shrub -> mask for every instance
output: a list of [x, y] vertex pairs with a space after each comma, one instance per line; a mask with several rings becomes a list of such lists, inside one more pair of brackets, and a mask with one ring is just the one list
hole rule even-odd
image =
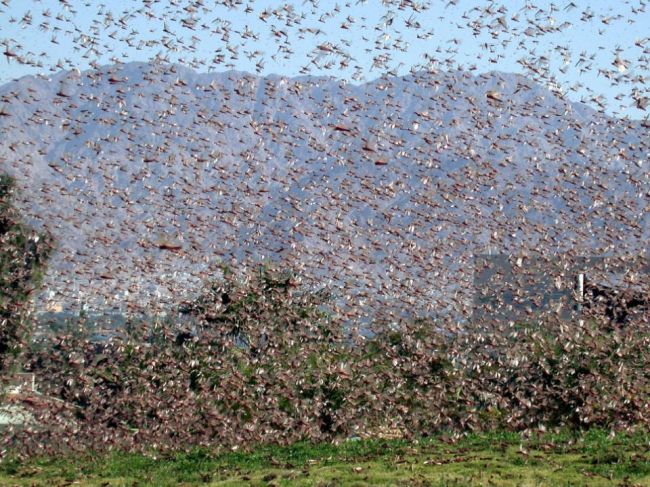
[[16, 358], [23, 348], [29, 332], [30, 312], [28, 303], [41, 281], [44, 265], [52, 249], [52, 239], [47, 235], [37, 234], [22, 223], [17, 211], [10, 202], [16, 188], [14, 179], [6, 175], [0, 175], [0, 374], [5, 375], [11, 368]]

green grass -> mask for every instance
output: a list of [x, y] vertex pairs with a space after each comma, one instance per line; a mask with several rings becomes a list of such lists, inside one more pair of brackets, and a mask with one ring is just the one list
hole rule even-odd
[[360, 485], [507, 486], [650, 486], [650, 432], [611, 436], [601, 430], [580, 434], [564, 432], [526, 438], [515, 433], [499, 432], [467, 436], [453, 443], [441, 437], [410, 442], [403, 440], [375, 440], [347, 441], [338, 445], [299, 443], [289, 446], [262, 446], [249, 452], [219, 452], [200, 448], [189, 452], [163, 455], [159, 453], [137, 454], [120, 453], [33, 459], [23, 463], [16, 460], [5, 460], [0, 466], [0, 485], [42, 486], [75, 485], [116, 486], [239, 485]]

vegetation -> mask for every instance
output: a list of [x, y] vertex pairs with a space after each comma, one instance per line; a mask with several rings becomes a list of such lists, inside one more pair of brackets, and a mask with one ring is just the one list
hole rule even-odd
[[[327, 295], [304, 288], [295, 274], [270, 269], [239, 275], [224, 268], [223, 278], [208, 283], [197, 299], [179, 304], [178, 311], [189, 319], [142, 320], [125, 324], [121, 333], [101, 341], [66, 325], [28, 348], [23, 367], [37, 375], [42, 398], [35, 409], [30, 399], [21, 405], [31, 411], [32, 422], [4, 431], [4, 460], [0, 468], [0, 483], [48, 485], [76, 481], [99, 485], [223, 483], [230, 485], [260, 484], [415, 483], [439, 485], [545, 485], [585, 485], [649, 485], [648, 442], [650, 391], [650, 323], [644, 321], [620, 328], [596, 316], [574, 325], [549, 320], [542, 326], [486, 326], [454, 331], [427, 320], [370, 323], [361, 328], [346, 322], [333, 310]], [[6, 202], [4, 208], [3, 285], [4, 339], [15, 356], [26, 333], [27, 302], [49, 250], [47, 239], [29, 235]]]
[[0, 468], [0, 483], [13, 485], [46, 486], [76, 483], [83, 485], [150, 485], [154, 486], [201, 485], [408, 485], [463, 486], [473, 485], [498, 486], [532, 485], [541, 486], [571, 485], [608, 486], [650, 485], [650, 436], [646, 433], [611, 435], [607, 431], [595, 430], [579, 434], [566, 431], [529, 436], [505, 432], [495, 432], [467, 435], [453, 442], [450, 437], [422, 438], [416, 441], [374, 439], [342, 442], [337, 445], [300, 442], [287, 446], [266, 446], [247, 451], [220, 451], [202, 448], [170, 454], [153, 451], [135, 454], [115, 452], [98, 456], [90, 454], [52, 458], [36, 458], [27, 462], [5, 461]]
[[611, 327], [595, 318], [573, 326], [549, 321], [542, 326], [477, 327], [451, 333], [426, 320], [368, 324], [363, 330], [347, 325], [328, 306], [327, 296], [302, 288], [293, 274], [266, 269], [241, 276], [226, 271], [224, 279], [208, 283], [198, 299], [178, 307], [193, 319], [179, 327], [174, 320], [156, 321], [126, 328], [127, 335], [104, 341], [89, 340], [84, 334], [56, 334], [30, 351], [25, 367], [38, 375], [40, 391], [58, 402], [37, 412], [33, 428], [13, 430], [5, 439], [9, 448], [24, 455], [57, 454], [70, 450], [147, 450], [174, 451], [199, 447], [243, 448], [257, 445], [341, 441], [351, 437], [410, 439], [437, 435], [441, 432], [520, 431], [567, 428], [578, 431], [596, 427], [619, 432], [648, 427], [650, 419], [647, 412], [650, 401], [650, 324], [642, 322], [629, 327]]
[[30, 311], [29, 300], [40, 283], [44, 265], [52, 249], [50, 236], [36, 233], [23, 224], [11, 201], [15, 190], [15, 179], [6, 175], [0, 175], [0, 375], [5, 375], [11, 368], [23, 348], [29, 333]]

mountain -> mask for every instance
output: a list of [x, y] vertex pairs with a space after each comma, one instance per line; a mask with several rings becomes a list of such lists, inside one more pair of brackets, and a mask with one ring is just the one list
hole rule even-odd
[[0, 169], [16, 176], [22, 191], [18, 205], [34, 225], [50, 229], [60, 242], [47, 276], [44, 298], [69, 305], [80, 299], [98, 308], [126, 303], [133, 308], [160, 307], [198, 291], [201, 281], [219, 272], [218, 261], [249, 267], [266, 260], [285, 263], [315, 286], [329, 285], [351, 314], [394, 308], [422, 314], [452, 312], [466, 316], [472, 293], [473, 255], [490, 251], [550, 256], [561, 253], [580, 255], [633, 255], [646, 251], [650, 232], [647, 122], [610, 118], [580, 103], [573, 103], [520, 75], [504, 73], [422, 72], [355, 85], [326, 77], [259, 77], [241, 72], [201, 74], [177, 65], [129, 63], [84, 72], [65, 71], [49, 78], [25, 77], [0, 87]]

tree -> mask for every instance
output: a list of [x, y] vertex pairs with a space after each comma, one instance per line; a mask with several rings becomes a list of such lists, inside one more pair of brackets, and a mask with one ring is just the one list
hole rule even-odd
[[203, 339], [222, 346], [238, 345], [254, 353], [263, 353], [268, 347], [275, 348], [280, 347], [287, 342], [326, 339], [335, 333], [336, 327], [331, 326], [328, 321], [328, 314], [323, 308], [329, 298], [324, 293], [307, 291], [298, 287], [298, 278], [294, 273], [265, 267], [258, 272], [251, 272], [240, 279], [226, 267], [223, 267], [224, 280], [208, 282], [199, 297], [182, 305], [179, 310], [183, 314], [191, 316], [198, 320]]
[[43, 269], [53, 247], [53, 240], [49, 234], [39, 234], [22, 222], [17, 210], [12, 204], [15, 188], [15, 179], [7, 175], [0, 175], [0, 375], [5, 375], [11, 368], [29, 336], [29, 327], [31, 311], [28, 304], [34, 292], [41, 283]]

